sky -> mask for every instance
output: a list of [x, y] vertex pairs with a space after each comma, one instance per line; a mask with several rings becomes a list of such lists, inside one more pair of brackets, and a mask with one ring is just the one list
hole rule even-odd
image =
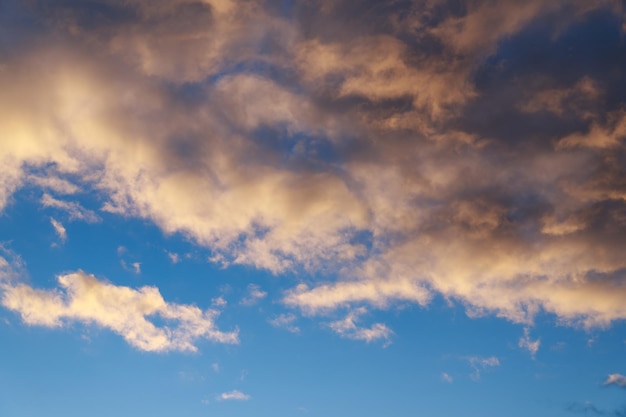
[[626, 15], [621, 0], [543, 0], [351, 0], [0, 0], [0, 415], [4, 417], [72, 416], [304, 416], [625, 417], [626, 409]]

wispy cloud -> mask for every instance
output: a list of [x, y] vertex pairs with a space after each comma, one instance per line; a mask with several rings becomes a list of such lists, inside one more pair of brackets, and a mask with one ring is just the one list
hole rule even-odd
[[500, 362], [498, 358], [494, 356], [488, 357], [471, 356], [466, 359], [470, 365], [474, 370], [470, 377], [475, 380], [479, 380], [483, 371], [487, 369], [500, 366]]
[[441, 380], [448, 383], [452, 383], [453, 381], [453, 377], [448, 374], [449, 373], [443, 372], [442, 371], [440, 378], [441, 376]]
[[41, 197], [41, 204], [45, 207], [55, 208], [66, 212], [69, 216], [70, 220], [78, 220], [93, 223], [101, 221], [100, 217], [94, 212], [85, 208], [77, 202], [70, 202], [57, 199], [46, 193]]
[[172, 252], [167, 252], [168, 257], [173, 264], [176, 264], [180, 262], [180, 258], [179, 254]]
[[540, 345], [540, 339], [535, 340], [531, 340], [530, 335], [530, 330], [527, 326], [524, 330], [524, 335], [519, 339], [518, 346], [523, 349], [527, 350], [531, 355], [534, 358], [539, 349]]
[[81, 190], [80, 187], [66, 180], [53, 175], [44, 176], [30, 175], [27, 178], [27, 182], [36, 186], [54, 191], [55, 193], [68, 195], [77, 193]]
[[[165, 351], [197, 351], [196, 340], [207, 339], [215, 342], [231, 344], [238, 344], [238, 331], [222, 332], [214, 324], [219, 312], [212, 310], [202, 310], [196, 306], [171, 303], [165, 301], [156, 287], [144, 287], [136, 289], [111, 284], [97, 280], [94, 276], [80, 271], [70, 274], [58, 276], [60, 290], [38, 290], [24, 284], [2, 286], [1, 302], [3, 306], [20, 314], [26, 324], [50, 327], [61, 327], [65, 323], [78, 322], [97, 325], [111, 330], [119, 334], [131, 345], [140, 350], [160, 352]], [[149, 319], [157, 315], [167, 323], [159, 327]]]
[[626, 388], [626, 376], [623, 375], [618, 373], [614, 373], [616, 374], [609, 374], [607, 378], [604, 382], [603, 385], [613, 385], [621, 387]]
[[131, 272], [138, 275], [141, 274], [141, 263], [139, 262], [135, 262], [129, 263], [122, 259], [121, 261], [120, 259], [120, 264], [124, 270]]
[[292, 333], [299, 333], [300, 329], [297, 325], [293, 324], [297, 321], [297, 317], [293, 314], [290, 313], [286, 314], [280, 314], [273, 318], [269, 319], [269, 323], [273, 326], [277, 328], [282, 328]]
[[609, 410], [601, 408], [589, 401], [586, 401], [581, 403], [575, 402], [568, 405], [565, 409], [569, 412], [580, 414], [595, 416], [620, 417], [624, 417], [626, 414], [626, 406], [618, 409]]
[[250, 395], [244, 393], [238, 390], [235, 390], [231, 391], [222, 393], [218, 396], [218, 400], [227, 401], [247, 401], [251, 399]]
[[61, 242], [65, 242], [67, 239], [67, 233], [65, 228], [60, 222], [55, 219], [51, 217], [50, 220], [51, 224], [54, 228], [55, 232], [61, 241]]
[[256, 284], [249, 284], [247, 288], [248, 293], [240, 302], [242, 305], [251, 306], [257, 303], [261, 300], [267, 296], [267, 292], [261, 290], [260, 286]]
[[362, 307], [349, 312], [344, 319], [332, 322], [328, 324], [331, 329], [342, 337], [357, 340], [361, 340], [369, 343], [381, 339], [385, 341], [385, 347], [391, 343], [390, 338], [393, 334], [393, 331], [384, 324], [380, 323], [374, 323], [370, 328], [357, 326], [357, 324], [361, 316], [368, 312], [366, 309]]

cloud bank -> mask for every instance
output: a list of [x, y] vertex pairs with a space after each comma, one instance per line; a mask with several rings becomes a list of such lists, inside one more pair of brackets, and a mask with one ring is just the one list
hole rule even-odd
[[[65, 211], [71, 220], [100, 221], [101, 216], [62, 196], [94, 191], [104, 201], [99, 211], [151, 220], [167, 234], [179, 233], [210, 250], [215, 263], [248, 265], [278, 274], [296, 271], [304, 278], [285, 293], [283, 302], [308, 314], [363, 307], [388, 308], [401, 301], [425, 305], [437, 294], [466, 305], [469, 315], [493, 314], [527, 325], [543, 310], [564, 323], [592, 327], [626, 318], [626, 172], [626, 114], [623, 109], [625, 55], [621, 9], [612, 1], [500, 1], [364, 2], [310, 0], [285, 3], [225, 0], [128, 1], [108, 0], [100, 2], [4, 2], [0, 38], [13, 40], [0, 54], [0, 138], [0, 209], [10, 204], [14, 192], [24, 186], [41, 187], [43, 208]], [[87, 276], [79, 273], [60, 278], [68, 298], [18, 285], [4, 293], [4, 305], [19, 311], [27, 322], [57, 325], [63, 318], [94, 321], [111, 328], [140, 348], [192, 350], [191, 334], [233, 341], [237, 336], [214, 331], [205, 312], [183, 320], [182, 308], [162, 303], [132, 311], [140, 330], [73, 309], [72, 298], [86, 295]], [[364, 340], [389, 336], [386, 326], [358, 331], [351, 317], [333, 324], [335, 331]], [[157, 312], [171, 319], [204, 325], [181, 324], [180, 337], [149, 326], [143, 312]], [[29, 305], [40, 304], [58, 312], [41, 318]], [[160, 299], [149, 290], [121, 290], [138, 297]], [[92, 287], [115, 291], [115, 287], [94, 283]], [[523, 347], [536, 351], [529, 338]]]

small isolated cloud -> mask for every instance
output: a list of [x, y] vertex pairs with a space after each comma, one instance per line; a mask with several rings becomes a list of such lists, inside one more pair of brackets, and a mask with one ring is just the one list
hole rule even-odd
[[609, 374], [607, 378], [604, 382], [603, 385], [607, 386], [610, 385], [615, 385], [624, 388], [626, 388], [626, 376], [623, 375], [618, 373], [614, 373], [616, 374]]
[[531, 355], [534, 358], [539, 349], [540, 345], [540, 339], [535, 340], [531, 340], [529, 333], [529, 328], [524, 328], [524, 335], [519, 339], [518, 346], [523, 349], [527, 350]]
[[227, 301], [222, 297], [224, 296], [220, 296], [212, 299], [211, 300], [211, 304], [216, 307], [223, 307], [227, 305]]
[[171, 252], [167, 252], [167, 254], [170, 260], [173, 264], [176, 264], [180, 262], [180, 257], [177, 253]]
[[441, 375], [441, 380], [448, 383], [452, 383], [453, 381], [453, 377], [448, 374], [449, 373], [443, 372]]
[[220, 367], [219, 363], [216, 362], [211, 365], [212, 370], [216, 373], [219, 373], [220, 369]]
[[[131, 345], [139, 350], [156, 352], [173, 351], [198, 351], [195, 342], [199, 339], [207, 339], [219, 343], [238, 344], [238, 330], [223, 332], [216, 327], [215, 320], [220, 313], [215, 310], [202, 310], [196, 306], [171, 303], [165, 301], [157, 288], [145, 286], [138, 289], [115, 285], [100, 281], [92, 275], [80, 271], [57, 277], [60, 289], [38, 290], [24, 284], [12, 285], [2, 285], [1, 290], [0, 303], [5, 307], [20, 314], [25, 324], [49, 327], [59, 327], [75, 322], [86, 324], [94, 324], [111, 330], [120, 335]], [[159, 325], [149, 319], [158, 316], [166, 323]]]
[[50, 221], [57, 235], [62, 242], [65, 242], [67, 239], [67, 233], [65, 228], [60, 222], [55, 219], [51, 217]]
[[225, 401], [246, 401], [250, 400], [250, 396], [238, 390], [231, 390], [233, 391], [223, 393], [218, 396], [218, 400]]
[[123, 268], [124, 269], [130, 272], [134, 273], [138, 275], [141, 274], [141, 264], [140, 262], [136, 262], [128, 263], [124, 260], [121, 260], [120, 263]]
[[380, 323], [375, 323], [369, 328], [363, 327], [359, 327], [357, 323], [360, 317], [368, 311], [362, 307], [349, 312], [348, 315], [342, 320], [329, 323], [330, 328], [342, 337], [355, 340], [361, 340], [369, 343], [376, 340], [385, 340], [385, 346], [391, 343], [389, 339], [394, 332], [384, 324]]
[[77, 220], [84, 221], [88, 223], [95, 223], [101, 221], [101, 218], [94, 212], [85, 208], [77, 202], [70, 202], [57, 199], [46, 193], [41, 197], [41, 204], [45, 207], [58, 209], [66, 212], [69, 216], [70, 220]]
[[291, 314], [281, 314], [272, 319], [269, 320], [269, 323], [273, 326], [277, 328], [287, 329], [286, 330], [292, 333], [300, 333], [300, 328], [293, 323], [298, 319], [296, 315], [289, 313]]
[[473, 370], [474, 370], [470, 376], [473, 380], [479, 380], [481, 376], [481, 372], [487, 369], [495, 367], [500, 366], [500, 362], [498, 358], [494, 356], [488, 357], [483, 357], [474, 356], [466, 358]]
[[241, 305], [251, 306], [255, 304], [260, 300], [267, 296], [267, 292], [261, 290], [260, 286], [256, 284], [248, 284], [248, 295], [241, 300]]

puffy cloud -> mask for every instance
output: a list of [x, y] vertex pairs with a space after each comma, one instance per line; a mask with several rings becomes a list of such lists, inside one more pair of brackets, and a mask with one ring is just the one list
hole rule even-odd
[[250, 400], [250, 396], [238, 390], [234, 390], [229, 392], [225, 392], [221, 394], [217, 397], [218, 400], [229, 401], [233, 400], [238, 401], [246, 401]]
[[[196, 306], [171, 303], [166, 303], [156, 287], [144, 287], [137, 289], [110, 284], [97, 280], [94, 276], [80, 271], [73, 273], [59, 276], [58, 281], [61, 289], [39, 290], [24, 284], [3, 285], [1, 302], [3, 306], [18, 313], [26, 324], [50, 327], [58, 327], [74, 322], [97, 325], [109, 329], [122, 336], [129, 344], [138, 349], [146, 351], [197, 351], [196, 340], [204, 338], [216, 342], [229, 344], [238, 343], [238, 331], [223, 332], [216, 328], [215, 322], [218, 312], [214, 310], [202, 310]], [[149, 319], [158, 316], [167, 323], [160, 327]]]

